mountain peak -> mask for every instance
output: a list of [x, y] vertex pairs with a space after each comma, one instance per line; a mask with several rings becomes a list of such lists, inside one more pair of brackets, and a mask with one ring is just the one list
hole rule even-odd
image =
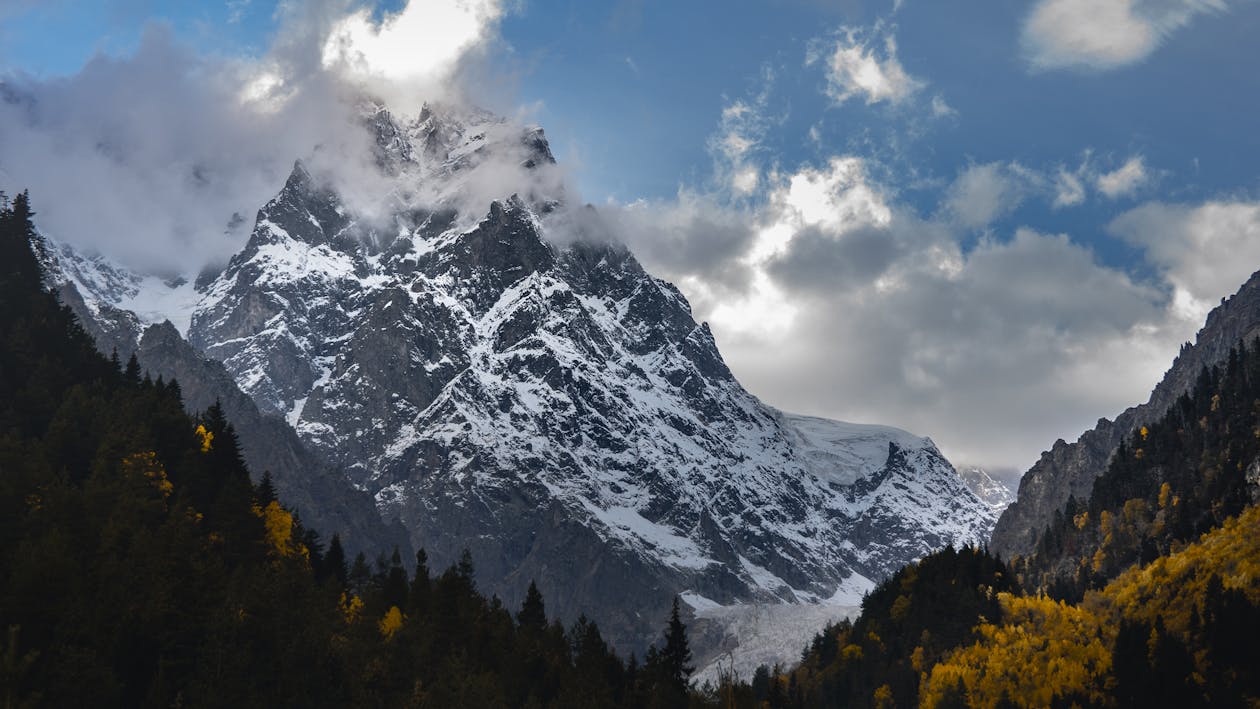
[[[593, 210], [559, 208], [544, 179], [554, 160], [541, 129], [524, 128], [483, 112], [427, 107], [405, 128], [380, 105], [365, 113], [377, 149], [397, 158], [397, 172], [381, 171], [400, 196], [368, 225], [333, 187], [298, 161], [281, 191], [261, 208], [250, 240], [212, 280], [202, 282], [187, 334], [196, 349], [222, 364], [262, 413], [286, 420], [303, 444], [373, 498], [383, 519], [400, 521], [437, 566], [456, 561], [466, 547], [475, 555], [481, 585], [514, 604], [526, 578], [536, 580], [562, 618], [593, 617], [625, 648], [645, 646], [654, 624], [643, 621], [679, 593], [720, 605], [755, 603], [827, 603], [940, 546], [981, 542], [995, 514], [971, 494], [931, 441], [897, 429], [794, 416], [771, 408], [744, 389], [727, 366], [707, 325], [696, 322], [686, 297], [673, 285], [648, 274], [625, 245], [604, 238]], [[524, 187], [503, 189], [504, 175], [523, 178]]]

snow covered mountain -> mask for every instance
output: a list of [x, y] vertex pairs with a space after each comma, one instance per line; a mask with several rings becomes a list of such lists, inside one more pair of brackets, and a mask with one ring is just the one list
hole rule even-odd
[[623, 647], [640, 648], [657, 632], [672, 595], [683, 594], [697, 611], [748, 604], [851, 604], [876, 579], [937, 547], [986, 540], [997, 513], [972, 493], [930, 440], [893, 428], [796, 416], [776, 410], [745, 391], [725, 365], [706, 323], [698, 324], [677, 288], [646, 273], [626, 247], [604, 236], [597, 211], [566, 206], [552, 179], [554, 161], [542, 131], [475, 112], [426, 110], [406, 124], [376, 106], [365, 112], [376, 167], [393, 185], [387, 217], [362, 217], [335, 189], [298, 163], [280, 193], [260, 210], [251, 238], [221, 272], [189, 284], [128, 276], [99, 259], [61, 258], [62, 277], [81, 292], [91, 311], [131, 312], [139, 324], [168, 317], [195, 348], [221, 364], [262, 413], [285, 419], [304, 445], [371, 497], [384, 520], [398, 520], [438, 566], [453, 562], [465, 547], [473, 553], [481, 587], [515, 604], [532, 578], [560, 617], [591, 616]]
[[957, 470], [959, 475], [968, 488], [980, 499], [994, 509], [998, 515], [1016, 499], [1015, 491], [1010, 487], [983, 468], [975, 466], [958, 465]]

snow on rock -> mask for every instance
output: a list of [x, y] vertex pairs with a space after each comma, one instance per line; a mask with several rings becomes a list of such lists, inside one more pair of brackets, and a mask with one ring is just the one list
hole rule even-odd
[[[985, 541], [996, 515], [971, 492], [930, 440], [887, 426], [849, 424], [782, 413], [747, 393], [723, 362], [707, 325], [696, 321], [678, 288], [646, 273], [626, 247], [600, 238], [550, 239], [558, 204], [546, 181], [466, 211], [478, 166], [506, 164], [541, 174], [554, 162], [542, 132], [481, 113], [428, 109], [407, 125], [370, 106], [364, 112], [382, 170], [396, 178], [398, 195], [429, 195], [425, 208], [401, 197], [389, 228], [358, 221], [341, 199], [298, 164], [281, 192], [261, 209], [248, 245], [193, 300], [147, 301], [185, 313], [193, 345], [223, 363], [262, 411], [286, 418], [302, 439], [374, 498], [385, 519], [399, 518], [438, 568], [471, 549], [482, 588], [514, 604], [535, 579], [553, 611], [568, 621], [585, 612], [624, 650], [641, 650], [659, 631], [673, 595], [687, 592], [697, 613], [733, 628], [748, 658], [805, 642], [818, 626], [856, 603], [868, 583], [937, 548]], [[122, 307], [143, 290], [136, 280], [101, 269], [98, 296]]]
[[991, 507], [998, 515], [1014, 502], [1017, 494], [1007, 484], [992, 476], [989, 472], [982, 468], [974, 466], [958, 466], [957, 470], [960, 477], [970, 490], [980, 499]]

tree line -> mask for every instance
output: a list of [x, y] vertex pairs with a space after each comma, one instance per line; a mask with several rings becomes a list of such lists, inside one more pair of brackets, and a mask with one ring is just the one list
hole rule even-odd
[[29, 195], [0, 196], [0, 700], [5, 708], [39, 706], [679, 707], [756, 706], [750, 687], [729, 682], [721, 694], [692, 687], [692, 652], [676, 600], [660, 640], [641, 658], [622, 658], [607, 644], [595, 622], [582, 618], [567, 627], [548, 616], [541, 593], [532, 584], [519, 610], [477, 592], [471, 556], [443, 570], [430, 570], [423, 550], [415, 559], [348, 557], [338, 536], [325, 540], [278, 500], [268, 475], [251, 479], [232, 425], [217, 405], [195, 416], [184, 413], [178, 382], [151, 378], [133, 357], [126, 363], [100, 355], [73, 315], [46, 287], [32, 243], [37, 241]]

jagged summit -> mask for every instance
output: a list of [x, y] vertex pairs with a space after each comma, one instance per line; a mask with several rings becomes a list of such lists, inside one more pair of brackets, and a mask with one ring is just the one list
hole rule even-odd
[[[261, 208], [249, 241], [218, 276], [201, 281], [185, 334], [195, 348], [222, 364], [262, 413], [284, 418], [304, 444], [371, 496], [384, 519], [399, 519], [439, 567], [471, 549], [481, 585], [513, 604], [533, 579], [565, 619], [585, 612], [628, 648], [645, 646], [671, 596], [682, 593], [695, 604], [854, 603], [873, 580], [937, 547], [984, 541], [995, 518], [992, 510], [973, 495], [931, 441], [891, 427], [849, 424], [786, 414], [748, 394], [727, 367], [706, 324], [697, 322], [679, 289], [648, 274], [624, 245], [593, 238], [551, 238], [564, 208], [549, 172], [554, 160], [542, 132], [476, 112], [460, 114], [427, 107], [414, 121], [400, 123], [383, 108], [365, 114], [379, 168], [390, 176], [399, 199], [387, 219], [361, 219], [336, 189], [297, 164], [281, 192]], [[76, 275], [91, 299], [111, 299]]]

